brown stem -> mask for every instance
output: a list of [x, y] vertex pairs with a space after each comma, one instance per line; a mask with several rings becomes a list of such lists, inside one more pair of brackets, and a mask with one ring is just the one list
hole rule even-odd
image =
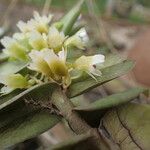
[[96, 142], [102, 150], [106, 150], [110, 149], [109, 145], [102, 137], [98, 131], [87, 124], [74, 110], [73, 112], [73, 107], [74, 107], [72, 103], [66, 96], [64, 92], [60, 89], [56, 89], [53, 94], [52, 97], [52, 102], [57, 108], [61, 113], [63, 117], [67, 120], [71, 128], [75, 133], [79, 135], [82, 134], [88, 133], [92, 135]]

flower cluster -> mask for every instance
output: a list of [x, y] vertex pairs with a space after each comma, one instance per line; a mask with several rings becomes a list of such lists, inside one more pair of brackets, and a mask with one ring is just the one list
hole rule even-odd
[[[26, 22], [19, 21], [17, 25], [21, 32], [16, 33], [11, 37], [4, 37], [1, 41], [4, 47], [3, 51], [7, 56], [13, 60], [23, 61], [29, 63], [28, 68], [37, 74], [33, 75], [29, 75], [24, 76], [18, 73], [4, 76], [0, 76], [0, 82], [5, 85], [0, 92], [4, 93], [8, 90], [11, 91], [18, 88], [21, 89], [28, 88], [37, 83], [42, 82], [56, 82], [64, 87], [68, 87], [71, 83], [72, 78], [75, 78], [75, 76], [72, 76], [71, 72], [75, 70], [85, 72], [91, 76], [92, 78], [96, 79], [95, 76], [100, 76], [101, 74], [100, 70], [97, 69], [96, 65], [104, 62], [105, 58], [104, 56], [99, 54], [92, 56], [82, 56], [73, 62], [71, 63], [67, 61], [67, 50], [73, 47], [80, 49], [84, 49], [84, 45], [80, 37], [76, 34], [72, 36], [64, 35], [62, 29], [63, 23], [61, 27], [57, 25], [60, 22], [54, 23], [50, 23], [52, 19], [52, 15], [46, 16], [40, 16], [38, 12], [34, 12], [34, 18]], [[39, 78], [40, 75], [40, 80]]]

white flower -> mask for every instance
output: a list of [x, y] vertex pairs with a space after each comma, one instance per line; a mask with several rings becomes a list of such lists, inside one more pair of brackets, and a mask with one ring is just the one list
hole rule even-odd
[[13, 36], [13, 38], [17, 40], [17, 42], [23, 46], [24, 47], [25, 47], [27, 52], [28, 52], [32, 51], [30, 50], [33, 49], [29, 43], [29, 34], [27, 33], [15, 33]]
[[54, 49], [55, 52], [59, 52], [62, 48], [64, 40], [65, 40], [65, 36], [63, 32], [59, 32], [56, 27], [53, 26], [49, 28], [48, 39], [48, 44], [51, 49]]
[[66, 52], [63, 50], [58, 53], [58, 55], [55, 54], [53, 50], [47, 49], [43, 49], [45, 50], [39, 51], [33, 50], [29, 55], [31, 58], [32, 62], [30, 64], [29, 69], [34, 70], [43, 74], [49, 78], [50, 80], [55, 81], [59, 83], [61, 83], [67, 86], [71, 83], [70, 78], [68, 71], [68, 69], [66, 63]]
[[76, 47], [80, 49], [84, 49], [84, 43], [82, 42], [80, 37], [76, 35], [75, 35], [73, 36], [72, 36], [67, 39], [66, 40], [64, 43], [65, 47]]
[[90, 56], [82, 56], [75, 61], [74, 66], [76, 69], [84, 71], [89, 74], [89, 75], [95, 79], [96, 79], [95, 76], [101, 76], [101, 74], [102, 74], [100, 70], [97, 69], [97, 65], [100, 64], [102, 64], [105, 60], [105, 56], [100, 54], [96, 54], [98, 55]]
[[22, 22], [24, 21], [19, 21], [17, 25], [18, 27], [21, 31], [22, 32], [24, 33], [29, 32], [35, 30], [41, 33], [47, 33], [48, 31], [48, 25], [52, 18], [52, 17], [51, 13], [48, 17], [46, 16], [40, 16], [38, 12], [34, 12], [34, 19], [32, 19], [28, 21], [26, 22], [28, 23]]
[[32, 27], [29, 26], [29, 24], [22, 21], [20, 21], [17, 23], [17, 27], [20, 29], [21, 32], [26, 33], [32, 30]]
[[34, 49], [40, 50], [48, 47], [47, 42], [44, 36], [46, 35], [41, 35], [39, 32], [35, 31], [34, 31], [30, 33], [29, 42], [29, 43], [32, 47]]
[[42, 51], [32, 50], [29, 54], [30, 57], [32, 61], [29, 66], [28, 68], [35, 71], [39, 72], [45, 75], [45, 76], [52, 77], [53, 77], [53, 75], [50, 69], [48, 64], [47, 63], [44, 59], [45, 54], [43, 50]]
[[44, 25], [48, 24], [47, 25], [49, 24], [51, 20], [53, 15], [51, 14], [48, 15], [48, 17], [44, 15], [42, 16], [40, 16], [38, 12], [34, 11], [34, 17], [37, 22], [41, 24], [46, 24]]
[[0, 78], [0, 83], [4, 84], [4, 86], [1, 90], [1, 93], [6, 94], [4, 93], [8, 93], [16, 89], [21, 89], [28, 88], [29, 86], [27, 79], [20, 74], [12, 74], [10, 75], [1, 75]]
[[68, 70], [67, 67], [65, 63], [67, 62], [65, 62], [66, 60], [66, 54], [64, 50], [60, 51], [57, 56], [56, 54], [55, 54], [53, 50], [46, 49], [44, 50], [43, 50], [45, 54], [44, 60], [45, 58], [45, 60], [48, 64], [53, 73], [54, 74], [58, 76], [65, 76], [68, 74]]
[[12, 38], [8, 37], [4, 37], [1, 41], [2, 45], [6, 48], [2, 51], [5, 51], [3, 52], [7, 54], [7, 55], [16, 59], [23, 60], [27, 60], [28, 58], [27, 53], [27, 49], [23, 46], [16, 40]]

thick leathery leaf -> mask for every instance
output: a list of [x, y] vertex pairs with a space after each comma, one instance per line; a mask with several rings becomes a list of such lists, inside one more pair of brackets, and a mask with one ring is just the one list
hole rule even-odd
[[106, 111], [107, 110], [113, 107], [115, 107], [123, 104], [135, 99], [135, 98], [139, 96], [139, 94], [144, 92], [147, 90], [143, 88], [138, 87], [140, 88], [134, 88], [126, 90], [126, 91], [111, 95], [98, 100], [92, 103], [87, 105], [88, 106], [80, 106], [75, 108], [75, 109], [90, 125], [94, 127], [97, 127], [99, 123], [100, 119]]
[[141, 87], [142, 88], [138, 87], [140, 88], [135, 88], [129, 89], [125, 91], [115, 94], [102, 98], [92, 103], [87, 105], [88, 106], [80, 106], [75, 108], [76, 111], [94, 111], [106, 109], [118, 106], [119, 105], [121, 105], [130, 101], [139, 96], [139, 94], [145, 91], [147, 89], [145, 89]]
[[18, 61], [3, 61], [5, 62], [1, 62], [0, 65], [0, 75], [11, 74], [18, 72], [23, 69], [27, 66], [27, 63]]
[[119, 56], [115, 54], [108, 54], [106, 55], [105, 56], [105, 60], [103, 64], [99, 67], [99, 69], [108, 67], [122, 62], [123, 61], [125, 60], [123, 59]]
[[79, 135], [81, 136], [77, 136], [72, 139], [68, 140], [70, 141], [64, 142], [63, 142], [54, 146], [54, 147], [50, 149], [52, 150], [78, 150], [76, 149], [81, 150], [99, 150], [99, 149], [96, 144], [92, 137], [89, 135]]
[[[48, 100], [49, 95], [52, 93], [53, 89], [58, 85], [51, 83], [46, 83], [42, 84], [36, 85], [26, 90], [21, 92], [20, 90], [15, 91], [7, 95], [0, 97], [0, 110], [9, 105], [22, 98], [23, 97], [33, 95], [36, 99], [37, 100]], [[48, 95], [44, 95], [44, 93], [47, 93]]]
[[63, 33], [64, 31], [65, 35], [68, 35], [71, 31], [73, 27], [73, 26], [78, 18], [80, 14], [83, 2], [84, 2], [84, 0], [80, 0], [66, 15], [61, 19], [61, 21], [63, 24]]
[[[21, 142], [25, 140], [36, 136], [46, 131], [51, 128], [56, 124], [58, 123], [59, 119], [57, 116], [53, 115], [49, 114], [51, 113], [40, 111], [42, 112], [37, 112], [29, 114], [28, 113], [24, 116], [22, 116], [19, 118], [18, 118], [5, 126], [1, 128], [0, 129], [0, 147], [1, 149], [15, 144]], [[19, 110], [18, 113], [20, 113]], [[11, 115], [10, 116], [11, 118]]]
[[108, 67], [105, 68], [101, 70], [102, 72], [102, 76], [98, 77], [96, 77], [97, 81], [90, 77], [86, 77], [86, 78], [81, 80], [81, 79], [77, 82], [71, 84], [68, 90], [68, 97], [74, 97], [84, 93], [85, 92], [86, 92], [104, 83], [109, 81], [122, 75], [126, 73], [133, 68], [134, 64], [133, 62], [129, 60], [126, 60], [122, 62], [112, 66]]
[[[14, 98], [9, 97], [9, 99], [2, 99], [3, 101], [0, 106], [1, 106], [0, 113], [0, 148], [3, 147], [7, 147], [35, 136], [49, 129], [55, 125], [59, 120], [59, 117], [55, 115], [51, 115], [51, 105], [48, 105], [50, 101], [50, 95], [52, 94], [53, 90], [58, 85], [54, 84], [47, 83], [47, 84], [38, 85], [27, 90], [13, 97]], [[45, 106], [49, 106], [50, 107], [45, 107]]]
[[150, 137], [150, 106], [145, 104], [139, 104], [132, 103], [125, 105], [112, 110], [113, 111], [108, 112], [103, 119], [103, 125], [107, 133], [110, 135], [114, 142], [115, 143], [123, 150], [149, 150], [150, 148], [150, 141], [149, 143]]

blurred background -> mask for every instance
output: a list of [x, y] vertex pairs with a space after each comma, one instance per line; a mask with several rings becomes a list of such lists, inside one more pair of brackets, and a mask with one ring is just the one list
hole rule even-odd
[[[122, 59], [128, 58], [134, 60], [136, 64], [132, 72], [127, 75], [120, 78], [112, 81], [108, 83], [101, 87], [95, 89], [91, 92], [83, 96], [78, 97], [78, 100], [85, 99], [96, 99], [134, 86], [140, 85], [148, 87], [150, 86], [150, 19], [150, 0], [86, 0], [83, 9], [82, 14], [79, 19], [81, 23], [82, 32], [81, 33], [83, 38], [87, 43], [88, 47], [85, 51], [86, 54], [99, 53], [106, 55], [112, 53], [118, 56]], [[0, 38], [6, 35], [11, 35], [18, 30], [15, 24], [20, 20], [26, 21], [32, 17], [33, 11], [37, 11], [41, 14], [53, 13], [56, 16], [54, 17], [57, 21], [66, 12], [78, 1], [74, 0], [0, 0]], [[36, 138], [29, 140], [10, 148], [16, 150], [23, 150], [46, 149], [47, 146], [55, 144], [61, 141], [66, 140], [73, 135], [61, 122], [52, 129], [52, 130], [45, 133]], [[146, 101], [141, 102], [144, 103], [150, 103]], [[114, 56], [114, 62], [117, 61]], [[82, 101], [88, 104], [88, 101]]]

